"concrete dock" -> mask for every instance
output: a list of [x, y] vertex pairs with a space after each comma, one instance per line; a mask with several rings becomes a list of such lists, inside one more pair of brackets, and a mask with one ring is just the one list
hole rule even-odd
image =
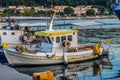
[[32, 77], [28, 75], [23, 74], [18, 72], [12, 68], [5, 65], [2, 65], [0, 62], [0, 80], [32, 80]]

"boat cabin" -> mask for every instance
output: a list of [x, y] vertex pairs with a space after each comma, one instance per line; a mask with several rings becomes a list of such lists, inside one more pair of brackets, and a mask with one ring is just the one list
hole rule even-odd
[[3, 42], [7, 42], [9, 46], [10, 43], [10, 46], [15, 46], [16, 44], [20, 44], [24, 43], [23, 39], [24, 41], [26, 38], [26, 42], [28, 38], [29, 40], [30, 34], [34, 34], [31, 32], [33, 31], [33, 27], [39, 26], [43, 26], [44, 25], [45, 26], [47, 24], [30, 24], [24, 23], [26, 24], [16, 24], [18, 25], [14, 24], [9, 25], [11, 26], [6, 25], [2, 25], [0, 29], [0, 44], [2, 45]]
[[[14, 45], [16, 45], [16, 44], [21, 44], [22, 42], [20, 38], [24, 34], [24, 31], [22, 30], [22, 27], [19, 26], [16, 27], [15, 25], [14, 26], [10, 26], [10, 27], [4, 26], [1, 28], [1, 30], [0, 30], [0, 41], [1, 41], [1, 46], [3, 42], [6, 42], [12, 46], [12, 45], [14, 46]], [[18, 28], [17, 28], [18, 27]]]
[[78, 30], [57, 30], [55, 31], [39, 31], [35, 32], [35, 34], [40, 41], [41, 43], [41, 50], [45, 52], [63, 52], [63, 48], [72, 47], [77, 47], [78, 43], [77, 38], [78, 38], [77, 35]]
[[[12, 26], [2, 26], [2, 28], [0, 30], [0, 37], [1, 41], [0, 39], [1, 43], [1, 46], [3, 42], [7, 42], [7, 43], [12, 45], [15, 44], [21, 44], [20, 37], [23, 33], [23, 31], [21, 31], [21, 27], [19, 26], [14, 25]], [[18, 28], [17, 29], [17, 27], [18, 27]]]

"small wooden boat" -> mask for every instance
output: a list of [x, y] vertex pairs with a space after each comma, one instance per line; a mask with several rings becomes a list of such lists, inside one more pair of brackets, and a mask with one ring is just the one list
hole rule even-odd
[[[50, 30], [42, 31], [38, 31], [34, 33], [34, 36], [36, 36], [36, 43], [34, 43], [35, 41], [29, 45], [30, 44], [23, 45], [19, 45], [15, 48], [8, 48], [4, 49], [5, 55], [10, 65], [44, 65], [56, 64], [65, 63], [65, 64], [80, 61], [84, 61], [93, 59], [97, 58], [101, 56], [109, 53], [109, 51], [111, 40], [109, 40], [92, 45], [82, 46], [81, 47], [78, 43], [78, 30], [53, 30], [52, 28], [53, 18], [52, 20], [49, 29]], [[26, 39], [22, 42], [24, 43], [29, 42], [29, 39]]]
[[[10, 48], [4, 49], [5, 55], [9, 63], [9, 64], [14, 65], [47, 65], [51, 64], [68, 63], [80, 61], [84, 61], [92, 59], [94, 59], [101, 56], [109, 53], [110, 43], [110, 41], [106, 41], [100, 44], [96, 44], [92, 46], [78, 46], [76, 39], [77, 41], [77, 31], [75, 30], [68, 30], [69, 34], [67, 34], [68, 37], [70, 33], [72, 36], [72, 41], [68, 42], [68, 40], [63, 40], [63, 42], [56, 43], [56, 39], [58, 39], [58, 37], [56, 36], [61, 36], [62, 38], [63, 32], [65, 33], [68, 31], [66, 31], [60, 32], [60, 35], [54, 36], [50, 37], [51, 36], [41, 36], [45, 39], [46, 37], [46, 41], [48, 37], [49, 37], [48, 41], [49, 42], [41, 42], [41, 46], [40, 44], [39, 48], [35, 48], [36, 47], [38, 46], [36, 44], [35, 46], [33, 49], [24, 47], [24, 46], [19, 45], [19, 47], [23, 47], [25, 48], [20, 48], [18, 49], [14, 48]], [[52, 35], [53, 33], [47, 34], [46, 32], [46, 35], [50, 35], [50, 34]], [[36, 34], [40, 34], [42, 32], [38, 33], [36, 31]], [[55, 32], [54, 35], [56, 34]], [[60, 38], [59, 40], [61, 41]]]
[[77, 30], [61, 30], [57, 31], [45, 31], [35, 32], [35, 34], [40, 41], [39, 43], [32, 45], [27, 46], [19, 45], [18, 44], [17, 49], [15, 48], [10, 48], [4, 49], [5, 55], [9, 63], [9, 64], [14, 65], [45, 65], [52, 64], [67, 63], [79, 61], [83, 61], [93, 59], [109, 53], [109, 51], [111, 40], [109, 40], [102, 42], [101, 43], [89, 46], [79, 46], [77, 42]]

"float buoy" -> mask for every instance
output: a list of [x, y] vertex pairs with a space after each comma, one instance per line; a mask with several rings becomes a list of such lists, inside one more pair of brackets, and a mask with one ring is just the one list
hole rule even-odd
[[96, 55], [101, 55], [100, 49], [100, 45], [99, 44], [95, 44], [93, 47], [93, 50]]
[[62, 45], [67, 48], [69, 48], [71, 44], [69, 40], [64, 40]]
[[16, 48], [18, 51], [22, 53], [23, 52], [26, 50], [26, 47], [22, 45], [17, 45]]

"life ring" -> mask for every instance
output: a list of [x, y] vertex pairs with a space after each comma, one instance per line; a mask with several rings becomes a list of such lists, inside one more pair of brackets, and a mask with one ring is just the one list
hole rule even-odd
[[22, 38], [24, 41], [28, 40], [28, 36], [27, 35], [23, 35]]
[[69, 48], [71, 44], [69, 40], [64, 40], [62, 45], [67, 48]]
[[33, 41], [33, 36], [31, 35], [32, 36], [26, 35], [22, 35], [21, 37], [21, 41], [24, 43], [29, 43]]
[[26, 47], [22, 45], [17, 45], [16, 48], [18, 51], [22, 53], [23, 52], [26, 50]]
[[21, 34], [20, 39], [23, 43], [27, 41], [28, 40], [28, 36], [26, 35], [22, 35]]

